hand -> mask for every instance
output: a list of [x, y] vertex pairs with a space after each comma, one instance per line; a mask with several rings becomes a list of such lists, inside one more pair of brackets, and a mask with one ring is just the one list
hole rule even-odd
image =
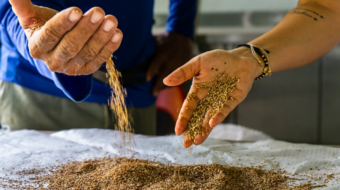
[[150, 81], [154, 76], [158, 74], [157, 80], [153, 89], [153, 93], [156, 97], [160, 91], [165, 87], [163, 83], [163, 78], [185, 63], [191, 58], [192, 54], [192, 41], [191, 39], [180, 34], [174, 33], [163, 33], [155, 36], [156, 46], [156, 51], [147, 73], [147, 80]]
[[[164, 83], [169, 86], [174, 86], [179, 85], [187, 80], [194, 78], [191, 87], [190, 92], [196, 91], [198, 99], [202, 99], [207, 96], [207, 89], [196, 89], [196, 84], [209, 84], [213, 83], [219, 74], [225, 74], [230, 77], [234, 76], [240, 79], [240, 81], [236, 83], [236, 89], [228, 95], [234, 98], [233, 100], [228, 100], [220, 110], [213, 116], [210, 119], [207, 113], [202, 125], [202, 129], [205, 133], [203, 137], [202, 133], [195, 136], [194, 142], [191, 141], [188, 136], [184, 137], [183, 145], [188, 148], [193, 144], [198, 145], [204, 142], [213, 128], [224, 120], [227, 115], [239, 104], [243, 101], [251, 89], [254, 79], [261, 74], [263, 69], [252, 55], [250, 49], [244, 48], [239, 48], [231, 51], [215, 50], [204, 53], [194, 58], [184, 65], [176, 70], [164, 79]], [[197, 100], [191, 100], [189, 101], [185, 101], [180, 111], [179, 118], [176, 123], [175, 130], [176, 134], [180, 135], [185, 132], [193, 112], [197, 106]], [[218, 71], [212, 69], [214, 66]]]
[[14, 12], [17, 16], [22, 27], [28, 39], [28, 45], [30, 53], [33, 58], [42, 60], [46, 64], [50, 71], [55, 72], [64, 73], [68, 75], [87, 75], [92, 73], [99, 69], [102, 64], [117, 50], [120, 45], [123, 36], [121, 31], [117, 29], [118, 21], [114, 16], [110, 15], [105, 16], [105, 12], [100, 8], [97, 7], [93, 8], [83, 15], [80, 9], [75, 7], [69, 8], [58, 13], [57, 11], [48, 8], [36, 6], [32, 4], [31, 0], [10, 0]]

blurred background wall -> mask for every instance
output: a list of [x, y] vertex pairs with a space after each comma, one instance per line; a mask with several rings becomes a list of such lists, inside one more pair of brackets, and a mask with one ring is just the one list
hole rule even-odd
[[[238, 106], [224, 122], [239, 124], [260, 130], [279, 140], [283, 140], [293, 142], [299, 142], [323, 144], [340, 144], [340, 47], [336, 47], [333, 51], [311, 64], [305, 67], [273, 74], [273, 76], [255, 82], [253, 88], [245, 101]], [[250, 40], [259, 36], [277, 24], [289, 10], [296, 6], [297, 0], [227, 0], [201, 0], [200, 3], [197, 23], [194, 53], [196, 55], [214, 49], [232, 49], [238, 44], [247, 42]], [[155, 18], [154, 33], [163, 32], [168, 12], [169, 0], [155, 0]], [[289, 55], [287, 55], [287, 61], [289, 61]]]

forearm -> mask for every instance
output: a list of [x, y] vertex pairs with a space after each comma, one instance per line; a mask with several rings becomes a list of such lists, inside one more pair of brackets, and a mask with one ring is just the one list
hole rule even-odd
[[169, 32], [174, 32], [190, 38], [193, 39], [194, 35], [195, 20], [197, 11], [197, 0], [170, 0], [170, 14], [168, 18], [167, 23], [166, 30]]
[[272, 71], [275, 72], [300, 67], [308, 64], [316, 60], [331, 50], [340, 40], [340, 4], [335, 1], [331, 1], [321, 4], [316, 1], [304, 0], [306, 1], [300, 1], [297, 7], [289, 12], [279, 24], [271, 30], [260, 37], [248, 43], [261, 47], [270, 51], [270, 66]]

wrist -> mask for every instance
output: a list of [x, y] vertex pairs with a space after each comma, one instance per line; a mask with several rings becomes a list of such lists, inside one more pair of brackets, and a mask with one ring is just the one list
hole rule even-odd
[[[231, 49], [231, 53], [240, 57], [241, 58], [246, 59], [249, 64], [249, 66], [253, 68], [254, 78], [255, 78], [261, 75], [263, 72], [264, 67], [260, 65], [256, 59], [254, 57], [250, 49], [246, 47], [238, 47], [240, 48], [236, 48], [232, 50]], [[262, 58], [261, 59], [263, 62]]]

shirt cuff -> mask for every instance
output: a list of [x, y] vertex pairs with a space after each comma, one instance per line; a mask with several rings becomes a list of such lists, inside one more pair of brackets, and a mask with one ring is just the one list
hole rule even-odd
[[58, 73], [52, 72], [52, 79], [57, 87], [62, 90], [65, 95], [70, 99], [75, 102], [81, 102], [85, 100], [91, 95], [92, 89], [92, 84], [93, 78], [92, 80], [92, 75], [82, 76], [70, 76], [60, 73]]

